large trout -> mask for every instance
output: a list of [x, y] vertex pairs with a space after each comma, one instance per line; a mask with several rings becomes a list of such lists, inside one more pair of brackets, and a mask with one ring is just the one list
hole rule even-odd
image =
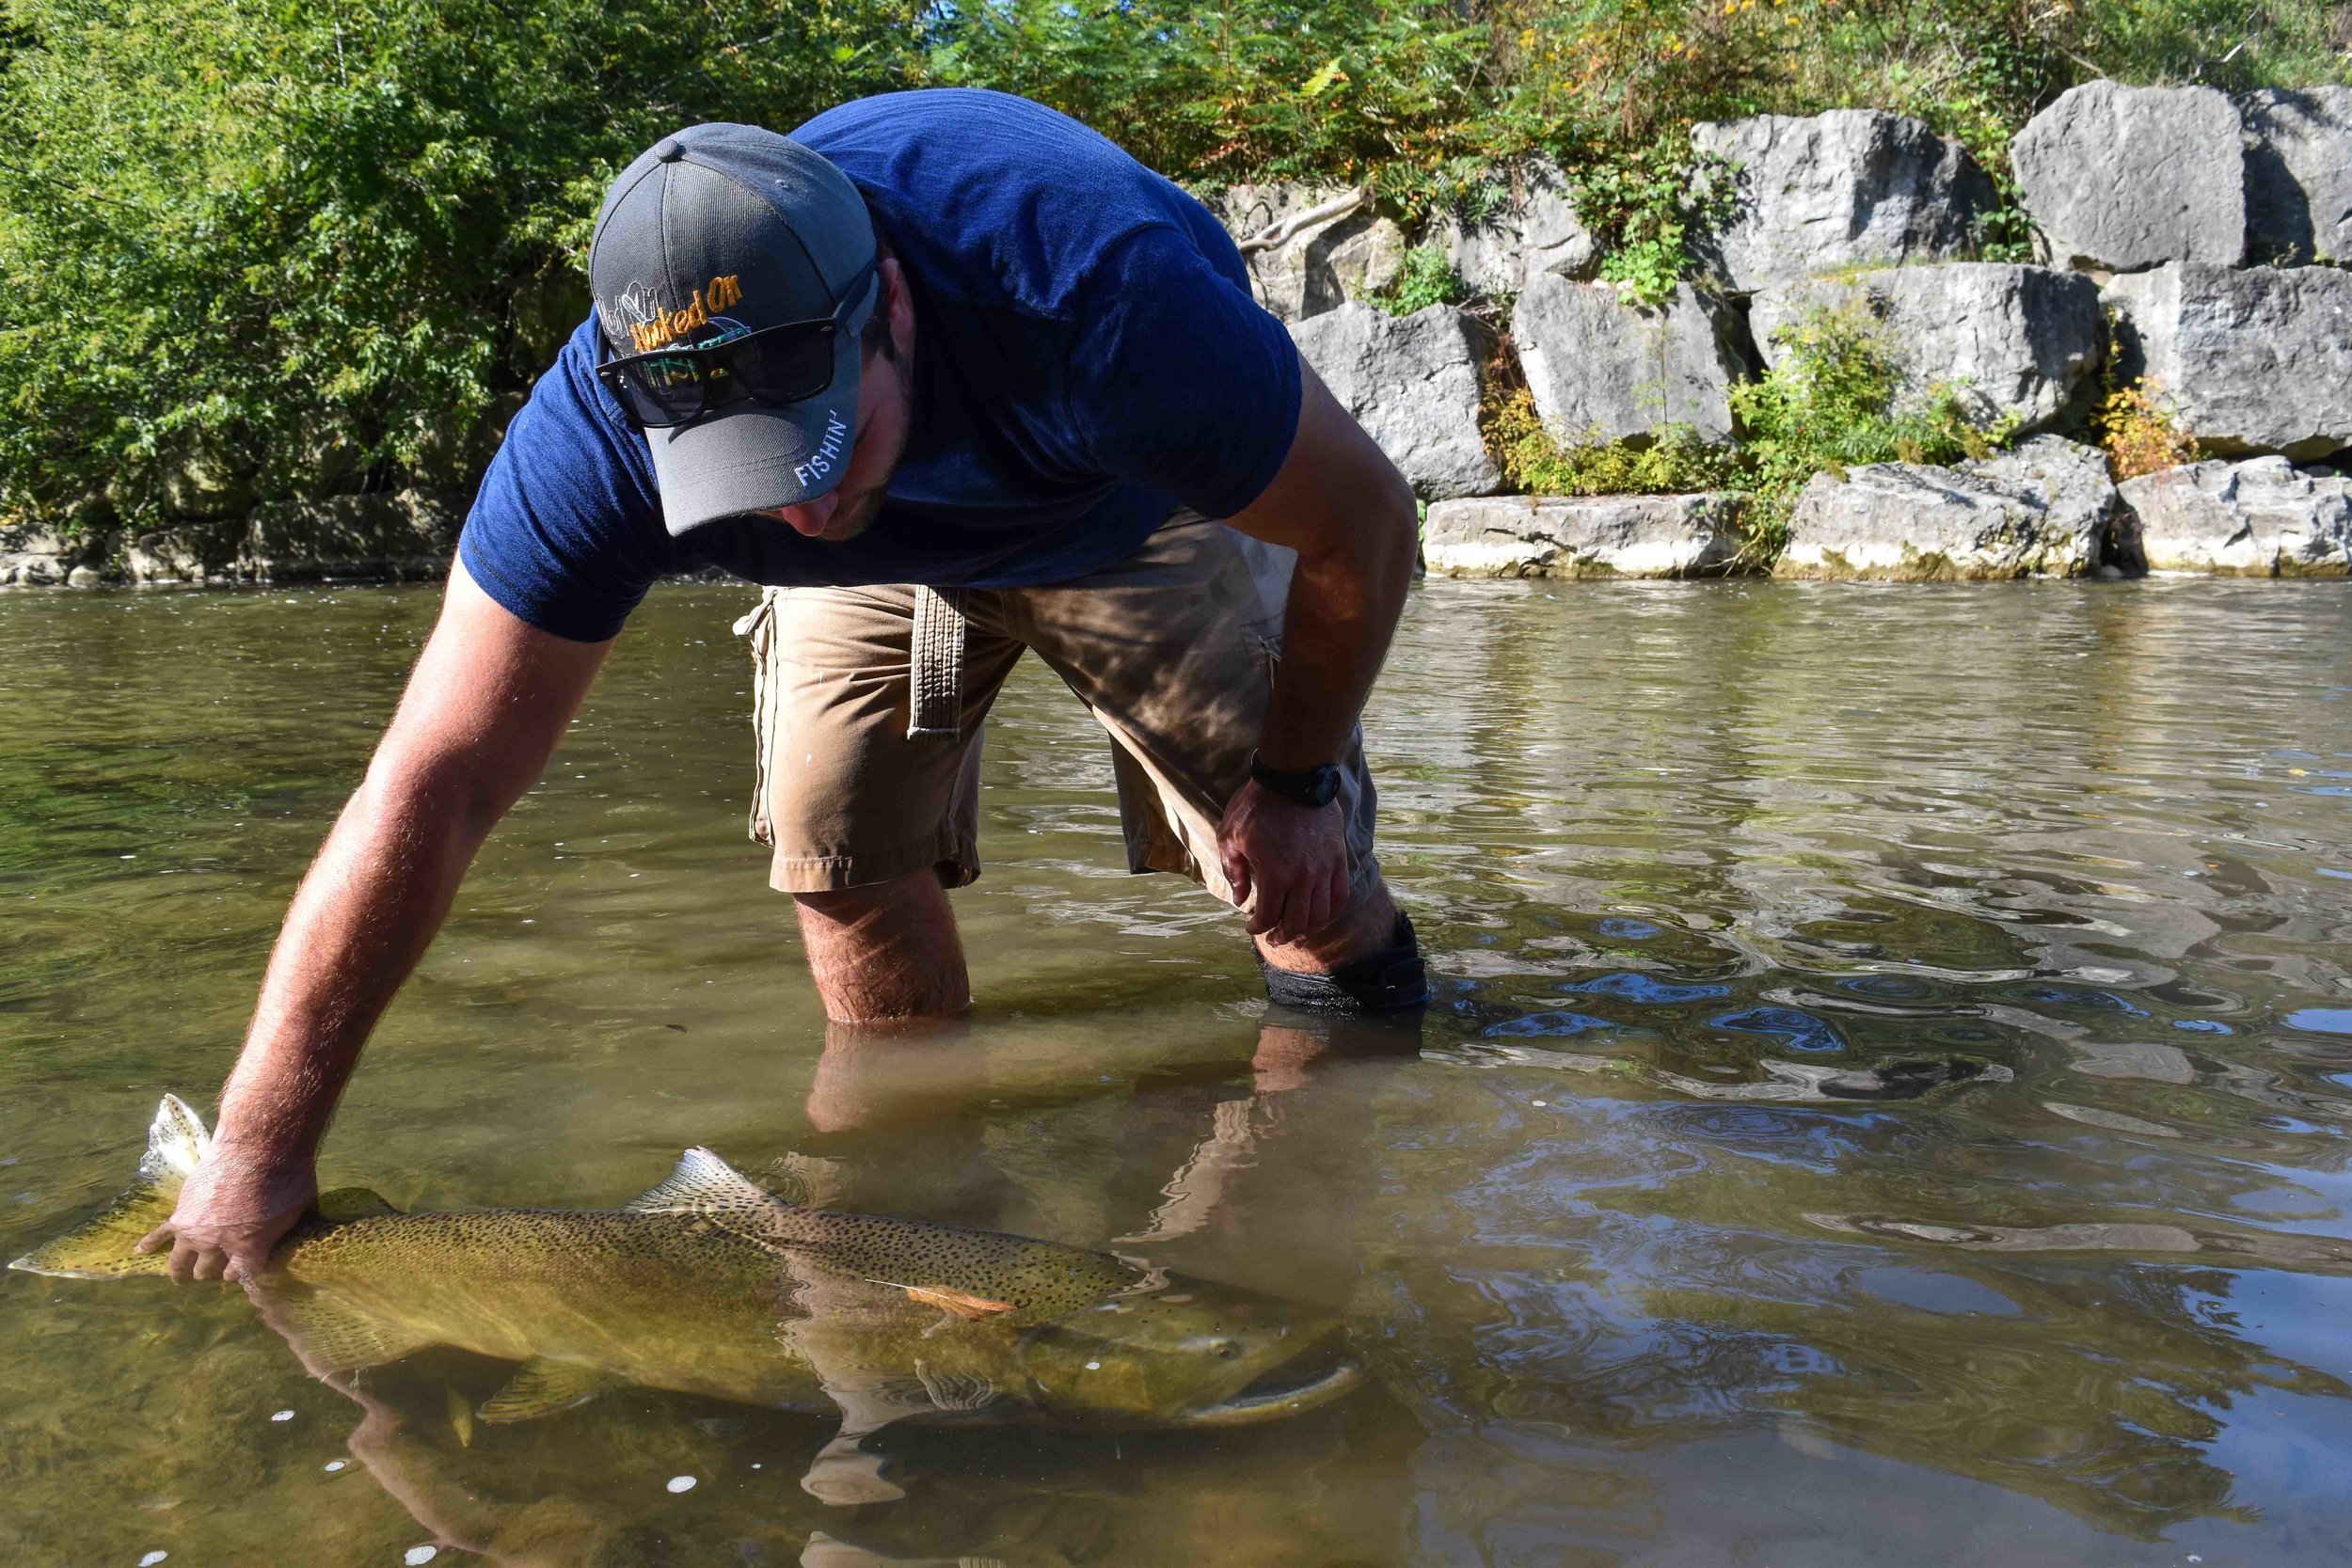
[[[755, 1185], [707, 1149], [694, 1148], [664, 1181], [620, 1210], [400, 1212], [364, 1190], [332, 1192], [278, 1247], [249, 1292], [315, 1374], [334, 1379], [440, 1344], [523, 1363], [512, 1380], [476, 1413], [484, 1422], [526, 1421], [626, 1384], [840, 1416], [840, 1433], [820, 1453], [803, 1484], [824, 1501], [850, 1503], [898, 1496], [860, 1444], [891, 1422], [1044, 1420], [1116, 1425], [1222, 1427], [1273, 1420], [1339, 1400], [1361, 1381], [1361, 1370], [1336, 1351], [1337, 1321], [1255, 1293], [1168, 1276], [1108, 1255], [1010, 1235], [796, 1206]], [[10, 1264], [37, 1274], [96, 1279], [161, 1273], [167, 1259], [133, 1246], [167, 1215], [210, 1143], [199, 1117], [177, 1097], [164, 1098], [135, 1182], [103, 1214]]]

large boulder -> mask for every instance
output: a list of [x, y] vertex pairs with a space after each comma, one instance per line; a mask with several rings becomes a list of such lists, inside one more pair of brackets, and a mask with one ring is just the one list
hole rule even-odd
[[2120, 378], [2146, 377], [2169, 395], [2188, 433], [2221, 456], [2278, 451], [2298, 461], [2317, 461], [2352, 443], [2352, 272], [2318, 267], [2238, 269], [2186, 263], [2113, 279], [2101, 297], [2117, 314]]
[[[1246, 253], [1254, 296], [1272, 313], [1285, 322], [1301, 321], [1375, 293], [1394, 280], [1406, 248], [1401, 230], [1366, 202], [1337, 217], [1300, 228], [1280, 245]], [[1276, 225], [1348, 196], [1348, 188], [1281, 183], [1229, 186], [1210, 207], [1238, 241], [1248, 239]]]
[[1844, 280], [1813, 279], [1774, 286], [1755, 295], [1749, 320], [1755, 341], [1768, 366], [1777, 364], [1783, 351], [1774, 335], [1812, 308], [1864, 304], [1883, 320], [1914, 391], [1941, 383], [1963, 384], [1963, 399], [1977, 418], [1986, 420], [2014, 415], [2024, 429], [2041, 429], [2062, 420], [2091, 393], [2107, 331], [2097, 287], [2089, 277], [2038, 267], [1999, 263], [1954, 262], [1867, 272]]
[[2296, 264], [2321, 261], [2352, 264], [2352, 87], [2327, 87], [2299, 90], [2264, 90], [2241, 96], [2236, 102], [2246, 135], [2245, 164], [2248, 254], [2253, 261]]
[[2088, 575], [2106, 562], [2116, 503], [2099, 453], [2076, 444], [2045, 436], [2012, 452], [1955, 467], [1897, 463], [1868, 465], [1816, 475], [1801, 494], [1791, 517], [1788, 541], [1774, 567], [1775, 577], [1930, 580]]
[[1588, 578], [1683, 578], [1719, 573], [1731, 563], [1744, 541], [1739, 527], [1739, 497], [1719, 494], [1576, 498], [1505, 497], [1439, 502], [1429, 508], [1423, 530], [1423, 556], [1431, 573], [1470, 577]]
[[1736, 314], [1724, 301], [1683, 283], [1661, 309], [1632, 306], [1611, 285], [1581, 282], [1546, 273], [1531, 280], [1514, 307], [1510, 331], [1537, 411], [1558, 439], [1573, 442], [1648, 438], [1668, 423], [1688, 424], [1703, 441], [1724, 442], [1734, 434], [1728, 389], [1752, 371]]
[[2242, 462], [2204, 461], [2139, 477], [2121, 485], [2122, 499], [2137, 517], [2142, 552], [2151, 570], [2239, 576], [2344, 576], [2352, 565], [2352, 477], [2299, 471], [2283, 457], [2270, 456]]
[[2030, 120], [2011, 141], [2010, 161], [2043, 254], [2058, 266], [2125, 273], [2178, 261], [2233, 266], [2243, 261], [2246, 217], [2239, 113], [2225, 95], [2210, 87], [2133, 87], [2100, 79], [2070, 89]]
[[1352, 303], [1292, 325], [1291, 332], [1303, 358], [1426, 499], [1482, 495], [1502, 487], [1502, 476], [1484, 441], [1480, 428], [1479, 339], [1473, 320], [1453, 307], [1433, 306], [1400, 320], [1367, 305]]
[[1750, 292], [1782, 281], [1842, 268], [1949, 259], [1964, 254], [1974, 240], [1977, 223], [1998, 203], [1994, 185], [1958, 143], [1937, 135], [1921, 121], [1875, 109], [1834, 111], [1807, 118], [1773, 116], [1697, 124], [1691, 134], [1694, 150], [1723, 158], [1737, 166], [1739, 207], [1731, 224], [1699, 242], [1710, 265], [1735, 292]]
[[1541, 158], [1531, 158], [1513, 170], [1510, 195], [1496, 210], [1475, 223], [1466, 224], [1451, 212], [1439, 216], [1427, 239], [1444, 251], [1455, 274], [1477, 294], [1491, 296], [1519, 293], [1533, 277], [1548, 273], [1586, 279], [1598, 269], [1598, 245], [1578, 217], [1567, 180], [1553, 163]]
[[[339, 497], [322, 500], [269, 502], [257, 507], [231, 541], [232, 553], [206, 575], [241, 580], [304, 581], [339, 578], [376, 579], [430, 578], [445, 573], [464, 515], [465, 495], [406, 490], [387, 494]], [[151, 542], [160, 561], [172, 546], [168, 539]], [[205, 557], [213, 552], [201, 546], [190, 553]]]

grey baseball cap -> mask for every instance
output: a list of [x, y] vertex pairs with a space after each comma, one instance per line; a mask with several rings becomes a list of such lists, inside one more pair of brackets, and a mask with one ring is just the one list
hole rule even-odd
[[859, 332], [881, 298], [874, 230], [865, 200], [845, 175], [823, 156], [774, 132], [714, 121], [666, 136], [633, 161], [612, 184], [597, 218], [589, 260], [592, 291], [607, 359], [671, 347], [705, 347], [771, 326], [831, 317], [852, 285], [865, 293], [835, 336], [832, 382], [798, 404], [770, 404], [737, 397], [679, 426], [647, 428], [667, 531], [674, 536], [722, 517], [800, 503], [824, 494], [841, 482], [855, 437], [860, 374]]

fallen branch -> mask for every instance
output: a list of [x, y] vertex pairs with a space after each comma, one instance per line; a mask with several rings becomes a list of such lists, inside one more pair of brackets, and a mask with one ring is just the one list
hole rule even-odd
[[1302, 231], [1353, 214], [1369, 202], [1369, 191], [1359, 188], [1279, 221], [1239, 242], [1237, 248], [1244, 254], [1279, 247]]

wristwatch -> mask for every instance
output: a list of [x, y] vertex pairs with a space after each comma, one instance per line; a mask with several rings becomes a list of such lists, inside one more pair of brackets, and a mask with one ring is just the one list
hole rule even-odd
[[1250, 765], [1250, 776], [1263, 788], [1300, 805], [1311, 808], [1320, 808], [1331, 802], [1339, 793], [1342, 777], [1340, 767], [1333, 764], [1326, 764], [1303, 770], [1288, 771], [1272, 768], [1263, 763], [1253, 750]]

